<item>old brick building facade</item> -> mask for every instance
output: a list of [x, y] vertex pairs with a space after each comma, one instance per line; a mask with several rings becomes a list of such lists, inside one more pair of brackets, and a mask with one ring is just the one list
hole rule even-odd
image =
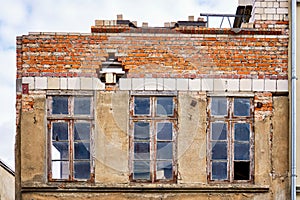
[[251, 23], [242, 24], [242, 28], [208, 28], [203, 21], [179, 21], [175, 23], [166, 23], [166, 27], [154, 28], [145, 26], [137, 27], [135, 23], [127, 20], [97, 20], [90, 33], [30, 33], [17, 38], [17, 130], [16, 153], [16, 199], [162, 199], [289, 199], [288, 119], [288, 1], [278, 0], [267, 1], [249, 1], [252, 9]]

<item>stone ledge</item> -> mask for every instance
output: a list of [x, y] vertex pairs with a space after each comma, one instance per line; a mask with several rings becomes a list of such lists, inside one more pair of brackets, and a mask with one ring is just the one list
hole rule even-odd
[[66, 187], [62, 188], [58, 186], [47, 186], [43, 187], [39, 186], [35, 187], [22, 187], [21, 190], [22, 193], [52, 193], [56, 192], [63, 193], [71, 193], [75, 192], [88, 193], [265, 193], [269, 192], [269, 186], [258, 186], [254, 185], [236, 186], [225, 186], [221, 185], [215, 186], [204, 186], [192, 187], [177, 185], [171, 186], [165, 185], [154, 185], [152, 186], [122, 186], [118, 187], [96, 186], [89, 186], [91, 187], [84, 186], [80, 186]]
[[160, 90], [169, 91], [167, 90], [182, 91], [193, 91], [222, 92], [284, 92], [288, 92], [288, 80], [281, 80], [259, 79], [202, 79], [187, 79], [179, 78], [181, 79], [163, 78], [125, 78], [121, 78], [119, 84], [120, 90], [132, 90], [136, 91], [153, 90], [153, 91]]

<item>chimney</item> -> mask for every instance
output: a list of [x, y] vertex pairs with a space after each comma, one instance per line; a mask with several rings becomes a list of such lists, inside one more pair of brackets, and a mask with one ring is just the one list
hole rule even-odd
[[123, 20], [123, 15], [122, 14], [118, 14], [117, 16], [117, 20]]
[[142, 25], [143, 28], [147, 28], [148, 27], [148, 23], [147, 22], [143, 22]]
[[194, 21], [194, 16], [189, 16], [188, 19], [188, 21]]

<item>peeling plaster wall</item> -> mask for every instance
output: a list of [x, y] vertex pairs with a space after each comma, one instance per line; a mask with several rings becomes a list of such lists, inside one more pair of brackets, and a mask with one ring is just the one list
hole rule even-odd
[[[207, 106], [207, 94], [203, 92], [192, 92], [184, 91], [178, 92], [178, 129], [177, 146], [178, 168], [178, 179], [177, 184], [132, 184], [129, 180], [129, 107], [130, 91], [97, 91], [95, 95], [95, 129], [94, 133], [95, 183], [47, 183], [46, 156], [47, 141], [46, 136], [46, 113], [45, 108], [46, 94], [32, 93], [26, 97], [27, 103], [22, 103], [20, 160], [21, 164], [21, 184], [25, 190], [30, 187], [35, 189], [22, 193], [22, 199], [88, 199], [168, 199], [172, 200], [189, 199], [288, 199], [289, 178], [288, 173], [288, 98], [284, 96], [274, 96], [270, 93], [261, 93], [255, 94], [255, 105], [262, 103], [262, 108], [255, 108], [254, 125], [255, 129], [254, 184], [210, 184], [207, 180], [207, 136], [206, 132]], [[105, 192], [108, 186], [118, 188], [111, 193]], [[196, 192], [189, 192], [183, 188], [199, 188]], [[125, 192], [135, 188], [140, 188], [139, 192]], [[235, 188], [240, 188], [241, 192], [227, 192]], [[165, 192], [159, 188], [168, 188], [172, 190]], [[154, 188], [158, 191], [148, 193], [142, 191], [150, 191]], [[253, 188], [252, 192], [247, 192], [248, 188]], [[263, 192], [259, 188], [269, 188]], [[172, 188], [179, 193], [173, 194]], [[73, 188], [71, 192], [67, 192], [69, 188]]]
[[95, 152], [95, 171], [96, 183], [108, 184], [121, 183], [127, 183], [129, 174], [128, 165], [129, 148], [128, 147], [128, 134], [129, 92], [97, 92], [96, 115]]

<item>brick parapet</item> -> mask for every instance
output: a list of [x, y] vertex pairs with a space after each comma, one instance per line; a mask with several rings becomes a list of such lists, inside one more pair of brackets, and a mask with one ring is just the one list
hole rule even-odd
[[257, 34], [246, 33], [228, 34], [220, 34], [214, 29], [211, 33], [199, 34], [146, 33], [91, 33], [87, 34], [73, 33], [33, 33], [17, 38], [17, 78], [26, 77], [97, 77], [97, 71], [101, 68], [102, 62], [106, 60], [110, 51], [114, 51], [119, 61], [127, 72], [127, 76], [133, 78], [145, 77], [148, 78], [226, 78], [241, 79], [245, 78], [258, 79], [287, 79], [288, 75], [288, 36], [280, 32], [276, 32], [276, 34], [268, 35], [267, 31], [253, 31]]

